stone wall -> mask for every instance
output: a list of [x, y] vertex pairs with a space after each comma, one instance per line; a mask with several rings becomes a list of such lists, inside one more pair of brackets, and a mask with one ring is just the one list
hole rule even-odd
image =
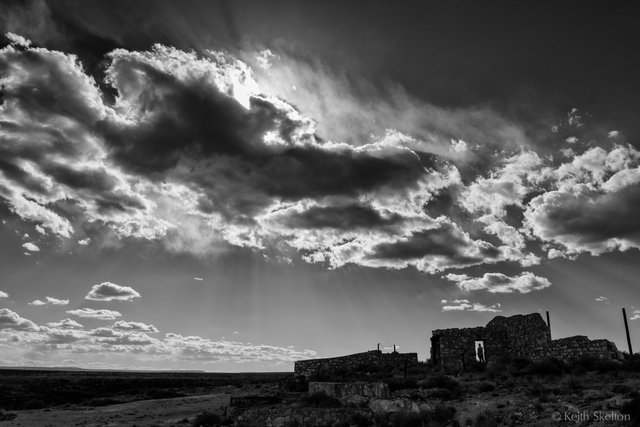
[[584, 357], [590, 357], [609, 360], [622, 358], [621, 354], [617, 349], [614, 343], [604, 339], [595, 340], [591, 340], [584, 336], [575, 336], [551, 341], [551, 356], [563, 360], [569, 360], [578, 359]]
[[546, 323], [538, 313], [524, 315], [517, 315], [509, 317], [497, 316], [484, 327], [442, 329], [433, 331], [431, 341], [431, 361], [449, 371], [462, 371], [475, 362], [476, 354], [475, 341], [484, 341], [485, 362], [490, 363], [499, 359], [520, 359], [537, 360], [547, 357], [553, 357], [563, 360], [569, 360], [582, 357], [619, 358], [619, 352], [614, 344], [606, 340], [590, 340], [585, 336], [580, 336], [551, 340], [550, 331]]
[[278, 408], [259, 408], [249, 409], [245, 411], [237, 417], [235, 425], [239, 427], [309, 427], [331, 426], [341, 422], [351, 422], [355, 414], [359, 414], [372, 420], [372, 415], [371, 411], [366, 409], [346, 408], [294, 408], [280, 407]]
[[388, 384], [381, 382], [376, 383], [366, 382], [350, 382], [346, 383], [330, 382], [309, 382], [309, 394], [320, 392], [324, 392], [329, 396], [337, 398], [344, 402], [351, 402], [357, 399], [361, 400], [373, 398], [380, 399], [387, 399], [391, 396]]
[[500, 335], [504, 348], [502, 355], [512, 359], [521, 358], [536, 360], [547, 356], [549, 352], [549, 345], [551, 341], [550, 329], [539, 313], [524, 315], [517, 315], [509, 317], [498, 316], [491, 320], [485, 328], [490, 331], [490, 335]]
[[401, 366], [407, 361], [410, 366], [418, 363], [418, 358], [417, 353], [383, 353], [377, 349], [371, 351], [344, 356], [331, 358], [304, 360], [295, 362], [294, 367], [294, 376], [297, 378], [303, 378], [307, 380], [326, 378], [340, 372], [346, 372], [364, 366], [382, 366], [390, 364]]
[[487, 363], [503, 358], [524, 358], [536, 360], [546, 356], [549, 352], [550, 334], [549, 329], [541, 316], [537, 313], [526, 315], [517, 315], [509, 317], [498, 316], [493, 319], [484, 327], [442, 329], [433, 331], [431, 341], [431, 354], [433, 362], [452, 372], [464, 369], [476, 362], [477, 349], [474, 341], [483, 341], [484, 356]]

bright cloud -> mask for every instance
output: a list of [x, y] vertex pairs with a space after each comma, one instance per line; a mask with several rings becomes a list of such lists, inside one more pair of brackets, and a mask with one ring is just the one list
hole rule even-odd
[[[110, 245], [127, 238], [153, 242], [171, 252], [214, 255], [238, 245], [284, 260], [298, 259], [337, 268], [350, 264], [391, 269], [415, 268], [427, 274], [511, 261], [527, 267], [549, 259], [640, 248], [637, 206], [640, 199], [640, 154], [612, 132], [596, 142], [585, 142], [590, 116], [574, 108], [553, 128], [564, 156], [543, 155], [519, 127], [489, 109], [447, 110], [414, 99], [400, 89], [384, 90], [364, 85], [360, 90], [333, 69], [269, 51], [244, 56], [249, 64], [221, 51], [187, 52], [157, 44], [147, 51], [114, 50], [105, 56], [105, 80], [98, 82], [72, 54], [32, 46], [18, 35], [10, 34], [10, 44], [0, 50], [1, 83], [4, 88], [0, 120], [11, 125], [0, 130], [3, 141], [0, 198], [14, 215], [34, 225], [39, 233], [77, 242], [76, 250], [95, 241]], [[92, 301], [129, 300], [140, 296], [134, 289], [104, 282], [86, 296]], [[546, 283], [526, 275], [507, 287], [494, 286], [490, 289], [541, 289]], [[113, 103], [105, 103], [104, 86], [118, 94]], [[23, 244], [28, 253], [40, 250], [33, 242]], [[466, 286], [481, 286], [482, 280], [469, 278]], [[507, 280], [503, 277], [489, 276], [492, 282]], [[30, 96], [35, 89], [43, 96]]]
[[0, 309], [0, 330], [32, 331], [38, 331], [39, 327], [33, 322], [27, 319], [21, 317], [16, 313], [6, 308], [2, 308], [4, 309]]
[[121, 317], [121, 313], [117, 311], [105, 309], [98, 309], [84, 308], [82, 309], [76, 309], [67, 311], [67, 313], [76, 316], [86, 318], [92, 318], [102, 320], [114, 320], [118, 317]]
[[111, 361], [110, 367], [122, 367], [116, 362], [134, 359], [141, 363], [169, 363], [182, 364], [186, 363], [213, 364], [224, 362], [247, 363], [259, 363], [263, 366], [282, 366], [297, 360], [315, 357], [317, 353], [311, 350], [296, 350], [293, 346], [283, 347], [261, 344], [254, 344], [223, 340], [213, 340], [198, 336], [186, 336], [174, 333], [167, 333], [162, 339], [149, 336], [148, 333], [157, 333], [157, 328], [141, 322], [130, 322], [118, 321], [111, 327], [102, 327], [89, 330], [84, 329], [81, 324], [71, 319], [48, 323], [47, 326], [39, 326], [8, 309], [0, 309], [0, 346], [5, 357], [9, 352], [17, 357], [23, 357], [37, 349], [38, 357], [47, 357], [47, 361], [56, 360], [72, 359], [75, 366], [83, 366], [99, 356]]
[[29, 305], [39, 306], [50, 305], [55, 305], [60, 306], [67, 305], [69, 304], [69, 300], [64, 300], [46, 296], [44, 301], [42, 300], [37, 299], [29, 303]]
[[103, 283], [94, 285], [85, 297], [86, 300], [101, 301], [129, 301], [135, 298], [139, 298], [140, 294], [132, 288], [127, 286], [122, 286], [109, 282], [103, 282]]
[[47, 326], [51, 328], [62, 329], [66, 329], [83, 328], [83, 325], [82, 325], [73, 319], [67, 318], [57, 322], [51, 322], [47, 323]]
[[21, 246], [25, 249], [31, 252], [39, 252], [40, 250], [40, 248], [36, 245], [30, 242], [26, 242]]
[[459, 288], [466, 291], [485, 290], [490, 293], [512, 293], [516, 292], [523, 293], [527, 293], [543, 289], [551, 286], [551, 282], [545, 278], [536, 276], [532, 273], [528, 272], [524, 272], [519, 275], [511, 277], [500, 273], [486, 273], [481, 277], [471, 277], [467, 275], [449, 274], [444, 277], [448, 280], [455, 282]]
[[139, 331], [149, 333], [159, 333], [158, 329], [154, 326], [140, 322], [136, 322], [116, 321], [112, 327], [114, 330], [131, 331]]
[[443, 308], [442, 306], [442, 311], [464, 311], [487, 312], [501, 312], [501, 304], [497, 303], [490, 306], [488, 306], [478, 303], [473, 303], [466, 299], [451, 300], [453, 301], [442, 300]]

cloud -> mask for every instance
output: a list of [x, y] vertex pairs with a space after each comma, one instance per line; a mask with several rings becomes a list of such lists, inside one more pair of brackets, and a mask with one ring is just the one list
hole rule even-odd
[[121, 317], [121, 313], [117, 311], [104, 309], [98, 309], [84, 308], [82, 309], [76, 309], [67, 311], [67, 313], [76, 316], [86, 318], [93, 318], [101, 320], [114, 320], [118, 317]]
[[3, 291], [0, 291], [0, 298], [8, 298], [9, 296], [9, 294]]
[[600, 297], [595, 298], [595, 301], [599, 302], [603, 302], [608, 304], [610, 302], [608, 298], [603, 296], [598, 296]]
[[[397, 87], [380, 88], [327, 66], [280, 51], [246, 55], [256, 68], [228, 54], [212, 51], [186, 52], [159, 44], [146, 51], [113, 50], [103, 60], [105, 78], [92, 76], [73, 54], [28, 45], [14, 30], [9, 44], [0, 50], [1, 102], [0, 197], [12, 214], [52, 237], [76, 243], [63, 248], [115, 246], [138, 240], [171, 252], [211, 256], [235, 246], [258, 251], [273, 259], [301, 260], [337, 268], [350, 264], [391, 269], [414, 268], [427, 273], [512, 261], [525, 267], [558, 257], [571, 258], [582, 252], [601, 253], [640, 247], [637, 212], [640, 177], [640, 154], [630, 146], [619, 145], [620, 137], [601, 134], [603, 141], [589, 142], [587, 115], [574, 108], [555, 127], [554, 138], [565, 155], [555, 158], [526, 138], [520, 126], [486, 108], [448, 109], [426, 104]], [[134, 289], [105, 282], [92, 288], [87, 300], [127, 300], [140, 296]]]
[[418, 270], [431, 273], [452, 268], [460, 268], [490, 262], [497, 262], [501, 257], [500, 250], [487, 242], [471, 239], [469, 235], [450, 222], [440, 222], [439, 227], [415, 231], [408, 236], [389, 243], [379, 243], [372, 248], [372, 252], [365, 261], [372, 265], [402, 268], [409, 266], [415, 266]]
[[635, 320], [640, 319], [640, 310], [634, 310], [632, 314], [629, 319], [631, 320]]
[[[1, 309], [0, 314], [0, 348], [5, 362], [27, 357], [32, 365], [57, 363], [66, 360], [73, 360], [73, 363], [65, 362], [61, 364], [82, 367], [94, 366], [95, 360], [107, 360], [110, 367], [122, 369], [126, 367], [139, 369], [150, 364], [161, 364], [158, 366], [183, 366], [187, 363], [193, 366], [213, 365], [226, 362], [239, 363], [258, 363], [262, 366], [278, 366], [298, 360], [315, 357], [317, 353], [311, 350], [296, 350], [293, 346], [283, 347], [261, 344], [244, 343], [225, 340], [213, 340], [198, 336], [187, 336], [169, 332], [162, 338], [151, 337], [147, 333], [157, 333], [157, 329], [151, 325], [140, 322], [128, 322], [118, 321], [111, 328], [103, 327], [86, 330], [77, 322], [71, 319], [64, 319], [59, 322], [51, 322], [44, 326], [38, 326], [32, 322], [7, 309]], [[19, 358], [11, 360], [11, 354]]]
[[150, 333], [159, 333], [158, 329], [154, 325], [147, 324], [140, 322], [136, 322], [116, 321], [112, 327], [114, 330], [129, 331], [138, 331]]
[[9, 40], [11, 44], [18, 45], [16, 46], [28, 47], [31, 45], [31, 41], [19, 35], [9, 32], [4, 35], [9, 39]]
[[129, 301], [140, 296], [140, 294], [132, 288], [127, 286], [122, 286], [109, 282], [103, 282], [103, 283], [94, 285], [85, 297], [86, 300], [101, 301]]
[[193, 280], [198, 281], [203, 281], [204, 279], [200, 277], [194, 277]]
[[472, 277], [462, 274], [449, 274], [445, 276], [446, 279], [455, 283], [461, 289], [466, 291], [485, 290], [490, 293], [511, 293], [518, 292], [523, 294], [538, 290], [541, 290], [551, 286], [551, 282], [545, 278], [537, 276], [530, 272], [524, 272], [519, 275], [510, 277], [500, 273], [486, 273], [481, 277]]
[[69, 300], [65, 300], [53, 298], [46, 296], [45, 301], [39, 300], [37, 299], [29, 303], [29, 305], [39, 306], [48, 305], [56, 305], [60, 306], [67, 305], [69, 304]]
[[30, 242], [27, 242], [22, 245], [23, 248], [31, 252], [39, 252], [40, 250], [40, 248], [34, 244]]
[[70, 329], [79, 328], [79, 329], [83, 328], [83, 325], [72, 319], [68, 318], [67, 318], [57, 322], [51, 322], [47, 323], [47, 326], [52, 328], [61, 329]]
[[27, 319], [21, 317], [16, 313], [6, 308], [2, 308], [4, 309], [0, 309], [0, 330], [32, 331], [38, 331], [39, 327], [33, 322]]
[[598, 147], [590, 149], [583, 154], [574, 157], [571, 163], [563, 164], [554, 171], [556, 178], [555, 189], [535, 197], [531, 200], [524, 213], [526, 228], [539, 239], [560, 244], [569, 253], [589, 252], [596, 255], [617, 249], [622, 250], [640, 247], [638, 222], [633, 219], [638, 214], [637, 207], [640, 200], [640, 167], [636, 166], [640, 161], [640, 154], [630, 146], [624, 147], [618, 146], [608, 152]]
[[442, 300], [443, 308], [442, 306], [442, 311], [464, 311], [487, 312], [499, 312], [503, 311], [499, 308], [502, 306], [498, 303], [488, 306], [478, 303], [473, 303], [466, 299], [460, 299], [456, 300], [449, 301], [445, 300]]
[[247, 52], [243, 56], [249, 63], [257, 65], [254, 70], [257, 80], [264, 92], [287, 100], [294, 105], [300, 106], [301, 112], [317, 121], [318, 133], [333, 141], [342, 141], [352, 145], [362, 145], [368, 143], [371, 134], [382, 135], [389, 129], [394, 129], [405, 134], [412, 135], [419, 140], [419, 150], [445, 156], [462, 154], [463, 158], [473, 158], [473, 152], [457, 153], [450, 151], [451, 139], [469, 141], [488, 147], [517, 147], [528, 144], [523, 129], [487, 108], [470, 108], [448, 109], [429, 104], [408, 94], [401, 86], [392, 84], [380, 85], [372, 82], [364, 76], [348, 73], [343, 69], [336, 68], [307, 53], [299, 54], [289, 51], [278, 51], [269, 68], [262, 67], [254, 52]]

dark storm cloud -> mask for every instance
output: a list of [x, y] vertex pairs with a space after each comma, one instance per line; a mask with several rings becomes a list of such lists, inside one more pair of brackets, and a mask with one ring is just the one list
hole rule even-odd
[[257, 170], [260, 175], [254, 178], [256, 185], [270, 195], [280, 197], [286, 200], [298, 200], [306, 197], [315, 198], [333, 195], [353, 196], [371, 191], [380, 187], [405, 188], [412, 186], [424, 173], [424, 169], [416, 157], [408, 153], [402, 153], [378, 158], [366, 153], [355, 152], [350, 150], [338, 151], [327, 151], [320, 148], [293, 148], [275, 157], [264, 166], [258, 165]]
[[573, 250], [585, 250], [595, 253], [600, 253], [610, 247], [620, 246], [621, 248], [640, 247], [640, 185], [636, 183], [612, 193], [584, 189], [581, 193], [555, 192], [546, 194], [533, 201], [534, 208], [530, 210], [529, 218], [538, 235], [549, 240], [561, 243]]
[[316, 206], [297, 214], [292, 214], [284, 220], [287, 226], [294, 228], [303, 228], [307, 229], [322, 228], [331, 228], [348, 230], [356, 228], [369, 228], [390, 226], [402, 222], [403, 218], [398, 214], [392, 214], [388, 216], [384, 216], [378, 211], [367, 205], [362, 205], [351, 204], [343, 206], [328, 206], [326, 207]]
[[[11, 44], [0, 51], [0, 69], [6, 73], [0, 132], [1, 175], [0, 195], [7, 201], [12, 212], [55, 233], [87, 243], [87, 233], [100, 232], [112, 239], [130, 238], [159, 241], [171, 251], [201, 254], [217, 253], [230, 245], [282, 252], [287, 260], [291, 248], [308, 262], [325, 262], [333, 268], [349, 264], [394, 268], [413, 266], [426, 273], [511, 260], [527, 266], [539, 263], [541, 247], [526, 253], [534, 237], [578, 252], [581, 239], [599, 239], [588, 234], [609, 235], [606, 247], [627, 247], [633, 239], [613, 243], [624, 231], [623, 220], [610, 228], [586, 218], [582, 224], [567, 222], [574, 247], [553, 228], [553, 217], [571, 217], [559, 208], [552, 195], [578, 183], [598, 186], [618, 172], [630, 169], [635, 153], [619, 145], [620, 132], [609, 133], [607, 150], [565, 138], [562, 158], [548, 158], [531, 149], [511, 149], [525, 145], [519, 127], [485, 108], [450, 111], [413, 99], [400, 90], [389, 103], [375, 96], [359, 100], [344, 78], [333, 85], [329, 71], [311, 77], [312, 69], [303, 70], [324, 96], [322, 103], [334, 98], [338, 109], [355, 113], [360, 127], [381, 117], [399, 121], [400, 129], [415, 129], [417, 136], [389, 128], [345, 141], [321, 137], [316, 122], [289, 103], [262, 90], [250, 67], [228, 54], [210, 51], [199, 54], [159, 45], [145, 51], [112, 50], [104, 60], [104, 78], [97, 82], [74, 57], [57, 51], [27, 47], [28, 42], [11, 35]], [[602, 202], [615, 206], [619, 196], [633, 206], [638, 196], [618, 182], [618, 189], [597, 189], [612, 196]], [[586, 134], [585, 115], [574, 108], [562, 122]], [[138, 293], [110, 294], [94, 289], [87, 298], [97, 300], [132, 299]], [[457, 125], [477, 141], [451, 138]], [[116, 97], [104, 95], [106, 85]], [[388, 116], [394, 105], [403, 108]], [[630, 179], [627, 175], [615, 179], [621, 182]], [[493, 139], [485, 146], [476, 142]], [[429, 135], [422, 140], [420, 128]]]
[[[266, 151], [261, 139], [265, 131], [275, 128], [278, 112], [272, 105], [253, 97], [248, 111], [234, 99], [222, 93], [214, 86], [203, 81], [181, 82], [174, 76], [159, 71], [149, 65], [131, 63], [123, 64], [117, 61], [111, 66], [118, 77], [114, 82], [116, 89], [136, 85], [142, 85], [142, 91], [136, 95], [139, 103], [135, 106], [148, 115], [148, 119], [127, 126], [110, 122], [103, 122], [99, 127], [117, 162], [137, 173], [163, 172], [173, 167], [185, 156], [192, 158], [207, 158], [224, 155], [257, 156]], [[148, 80], [143, 83], [139, 81], [128, 81], [128, 77]]]
[[443, 257], [449, 260], [454, 264], [470, 265], [494, 258], [498, 258], [500, 254], [496, 248], [486, 243], [479, 246], [480, 251], [473, 255], [468, 254], [470, 239], [451, 224], [445, 224], [441, 228], [414, 232], [405, 240], [400, 240], [394, 243], [386, 243], [375, 246], [371, 258], [376, 259], [403, 260], [413, 260], [428, 257]]

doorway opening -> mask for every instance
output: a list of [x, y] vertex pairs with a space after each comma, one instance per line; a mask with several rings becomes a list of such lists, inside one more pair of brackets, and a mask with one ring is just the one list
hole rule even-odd
[[486, 353], [485, 344], [483, 340], [475, 340], [474, 343], [475, 358], [477, 362], [484, 363], [486, 363]]

